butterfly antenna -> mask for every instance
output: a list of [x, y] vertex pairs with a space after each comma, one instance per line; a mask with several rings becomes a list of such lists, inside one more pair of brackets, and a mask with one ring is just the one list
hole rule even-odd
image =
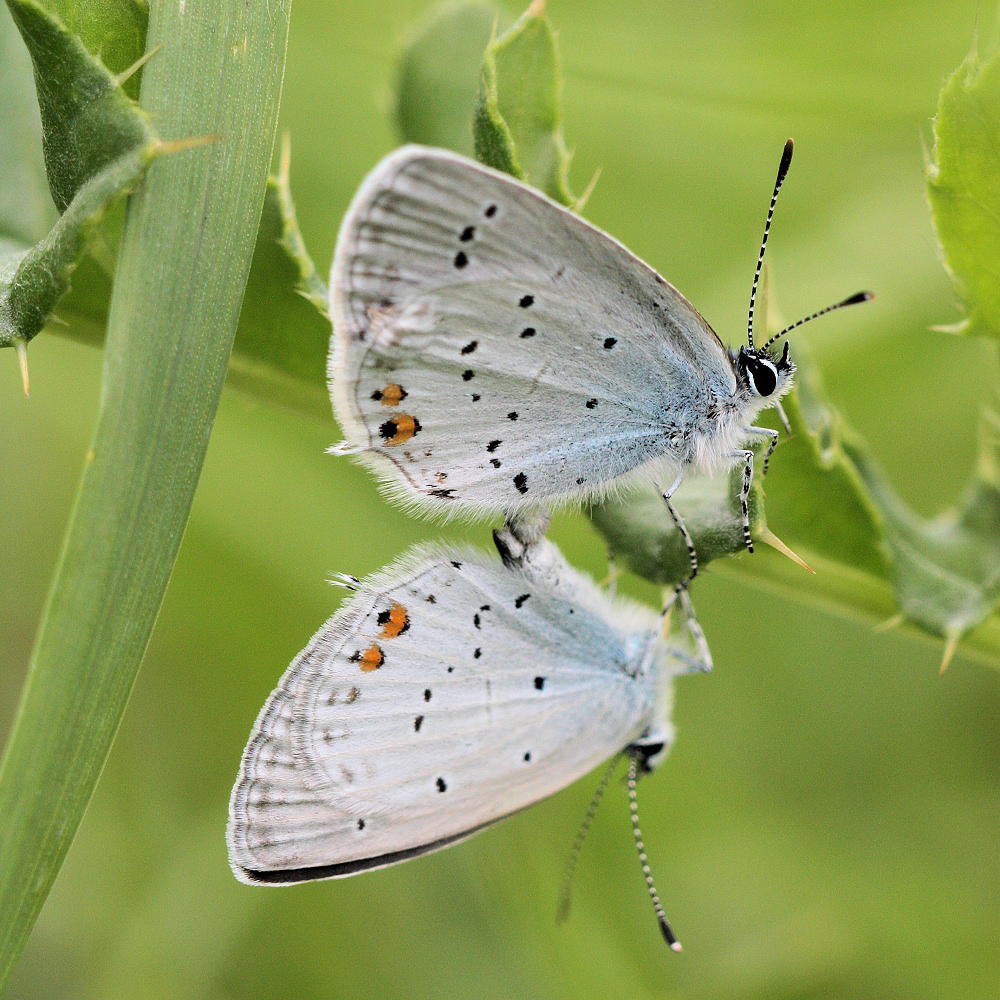
[[615, 756], [609, 764], [595, 792], [585, 816], [578, 830], [572, 846], [567, 866], [564, 873], [557, 909], [556, 923], [562, 924], [568, 919], [571, 907], [571, 886], [582, 847], [607, 787], [618, 765], [619, 757]]
[[793, 149], [793, 141], [790, 137], [786, 142], [783, 151], [776, 180], [767, 215], [764, 232], [752, 285], [750, 301], [748, 325], [748, 341], [749, 347], [753, 348], [753, 326], [755, 298], [759, 281], [770, 227], [778, 195], [785, 178], [791, 162]]
[[875, 294], [867, 290], [855, 294], [844, 300], [824, 308], [788, 326], [773, 336], [763, 345], [765, 349], [777, 340], [806, 323], [844, 307], [872, 300]]
[[662, 934], [673, 951], [680, 952], [683, 948], [676, 938], [667, 920], [652, 878], [639, 826], [636, 792], [636, 784], [638, 761], [638, 754], [632, 753], [630, 760], [628, 779], [628, 790], [632, 824], [637, 848], [648, 890], [656, 912]]

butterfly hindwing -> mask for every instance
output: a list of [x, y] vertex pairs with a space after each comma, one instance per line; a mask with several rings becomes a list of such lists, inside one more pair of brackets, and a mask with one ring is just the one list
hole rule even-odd
[[735, 383], [725, 350], [702, 318], [678, 292], [614, 240], [526, 185], [451, 153], [406, 146], [383, 161], [362, 186], [342, 226], [331, 281], [331, 307], [335, 328], [330, 377], [337, 411], [351, 447], [388, 476], [393, 490], [408, 499], [485, 510], [509, 510], [541, 500], [602, 492], [612, 480], [654, 458], [680, 454], [685, 444], [685, 415], [705, 407], [712, 391], [730, 393]]
[[620, 601], [612, 602], [558, 556], [546, 571], [512, 569], [475, 552], [424, 551], [408, 556], [360, 588], [293, 663], [263, 709], [249, 741], [231, 801], [228, 839], [233, 870], [246, 882], [285, 882], [336, 876], [392, 863], [454, 842], [570, 784], [651, 727], [662, 695], [655, 665], [661, 644], [656, 616]]

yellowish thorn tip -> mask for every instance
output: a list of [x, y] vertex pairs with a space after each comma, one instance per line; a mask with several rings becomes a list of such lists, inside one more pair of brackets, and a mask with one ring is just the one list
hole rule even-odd
[[160, 156], [189, 150], [212, 143], [222, 141], [223, 135], [212, 135], [193, 137], [179, 140], [165, 141], [160, 140], [155, 143], [152, 151], [154, 156]]
[[595, 172], [585, 190], [577, 199], [572, 209], [578, 213], [583, 211], [602, 173], [602, 167], [598, 167]]
[[527, 12], [527, 14], [533, 17], [539, 17], [545, 15], [546, 0], [532, 0]]
[[944, 651], [939, 673], [941, 676], [945, 673], [956, 650], [960, 638], [960, 634], [951, 634], [946, 641]]
[[116, 82], [118, 86], [122, 85], [129, 79], [164, 46], [162, 42], [144, 54], [130, 66], [115, 77]]
[[671, 950], [677, 953], [681, 953], [683, 949], [680, 942], [675, 942], [670, 945]]
[[885, 632], [901, 625], [905, 620], [905, 616], [901, 611], [895, 615], [884, 621], [875, 625], [874, 628], [876, 632]]
[[26, 343], [22, 340], [16, 340], [14, 344], [18, 359], [21, 373], [23, 390], [26, 398], [30, 396], [30, 383], [27, 356]]
[[759, 536], [760, 540], [764, 542], [787, 557], [795, 563], [814, 575], [815, 571], [768, 528]]

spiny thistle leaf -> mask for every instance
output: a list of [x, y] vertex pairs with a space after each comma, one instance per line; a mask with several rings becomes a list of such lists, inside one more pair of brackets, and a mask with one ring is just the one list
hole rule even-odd
[[26, 343], [39, 333], [70, 287], [71, 276], [105, 213], [134, 187], [154, 157], [164, 148], [144, 115], [122, 89], [116, 76], [55, 16], [33, 0], [8, 0], [8, 7], [31, 55], [41, 118], [43, 148], [49, 187], [60, 216], [48, 234], [32, 248], [10, 247], [0, 260], [0, 347]]

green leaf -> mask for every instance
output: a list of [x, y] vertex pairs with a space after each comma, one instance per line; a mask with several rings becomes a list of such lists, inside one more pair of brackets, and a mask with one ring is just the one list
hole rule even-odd
[[1000, 601], [1000, 481], [997, 474], [1000, 445], [995, 419], [985, 415], [979, 469], [955, 509], [930, 520], [919, 518], [906, 507], [863, 445], [857, 442], [845, 442], [845, 448], [884, 523], [884, 547], [890, 561], [900, 606], [906, 617], [933, 634], [947, 640], [945, 665], [957, 641], [991, 614]]
[[31, 55], [41, 117], [43, 147], [49, 186], [60, 217], [47, 235], [32, 249], [9, 248], [0, 264], [0, 347], [28, 343], [41, 330], [70, 286], [71, 276], [106, 211], [134, 187], [153, 158], [164, 149], [144, 115], [124, 93], [117, 78], [58, 19], [33, 0], [8, 0], [8, 7]]
[[124, 92], [117, 78], [98, 57], [91, 54], [79, 37], [54, 14], [34, 0], [6, 0], [32, 58], [43, 132], [43, 147], [50, 190], [58, 211], [64, 212], [79, 190], [119, 157], [153, 143], [156, 138], [144, 115]]
[[[25, 689], [0, 771], [0, 990], [9, 974], [60, 867], [94, 789], [120, 721], [162, 601], [188, 517], [219, 400], [253, 250], [272, 152], [286, 47], [288, 8], [283, 2], [232, 4], [222, 0], [193, 4], [156, 4], [149, 25], [149, 43], [164, 47], [145, 69], [141, 105], [168, 138], [219, 135], [220, 141], [191, 152], [160, 158], [128, 204], [109, 316], [99, 419], [30, 665]], [[49, 36], [58, 52], [74, 51], [47, 18]], [[35, 59], [39, 76], [69, 64]], [[71, 76], [65, 77], [67, 105], [78, 107]], [[54, 102], [59, 91], [54, 78], [47, 82]], [[101, 167], [80, 191], [109, 168]]]
[[[59, 20], [70, 32], [78, 37], [85, 48], [114, 74], [125, 74], [144, 53], [149, 16], [149, 4], [143, 0], [50, 0], [42, 5]], [[141, 76], [140, 68], [122, 84], [127, 96], [138, 99]]]
[[941, 93], [934, 129], [935, 138], [934, 161], [928, 169], [928, 195], [934, 222], [947, 265], [967, 315], [953, 330], [973, 335], [1000, 338], [1000, 54], [983, 63], [974, 50], [950, 78]]
[[438, 7], [409, 34], [399, 60], [396, 83], [396, 120], [400, 133], [406, 141], [451, 149], [471, 157], [474, 153], [473, 136], [473, 117], [481, 79], [483, 55], [495, 29], [503, 31], [510, 23], [510, 16], [505, 10], [487, 0], [468, 0]]
[[[89, 173], [48, 235], [32, 250], [19, 240], [0, 241], [0, 346], [29, 342], [58, 309], [59, 324], [52, 331], [95, 346], [103, 345], [126, 196], [153, 157], [185, 143], [162, 144], [146, 123], [148, 118], [123, 94], [116, 78], [41, 7], [21, 0], [11, 0], [18, 5], [41, 64], [50, 65], [54, 78], [43, 75], [38, 84], [44, 98], [46, 150], [54, 190], [67, 191], [87, 172], [71, 162], [74, 151], [84, 150]], [[326, 292], [299, 234], [289, 187], [287, 158], [281, 176], [270, 179], [258, 240], [230, 374], [234, 387], [325, 417], [330, 413], [324, 376], [331, 323], [326, 316]], [[135, 34], [127, 24], [144, 23], [143, 7], [126, 0], [111, 12], [111, 49], [120, 63], [142, 54], [121, 44]], [[29, 91], [18, 100], [21, 143], [26, 161], [40, 150], [37, 122], [31, 118], [30, 82], [23, 73], [17, 81]], [[29, 175], [40, 187], [45, 175], [37, 161], [33, 173], [14, 162], [0, 181], [0, 195], [13, 207], [19, 206], [18, 189]], [[14, 235], [35, 233], [40, 227], [14, 217], [7, 229]], [[62, 107], [54, 79], [65, 81], [69, 72], [68, 106]], [[86, 18], [94, 48], [110, 51], [95, 38], [95, 20]], [[10, 37], [15, 52], [22, 52], [20, 40]], [[51, 213], [51, 201], [43, 189], [40, 194]], [[135, 14], [131, 22], [118, 8]]]
[[476, 157], [482, 162], [530, 183], [564, 205], [574, 206], [576, 201], [568, 186], [569, 155], [563, 139], [561, 120], [561, 80], [555, 35], [544, 11], [544, 3], [536, 0], [509, 30], [488, 44], [482, 63], [482, 78], [475, 112], [474, 139]]
[[[617, 560], [637, 575], [660, 585], [676, 584], [690, 576], [690, 561], [685, 541], [672, 520], [662, 496], [662, 490], [649, 483], [625, 494], [590, 506], [587, 514], [604, 537]], [[732, 469], [730, 474], [713, 477], [691, 476], [678, 488], [672, 500], [690, 534], [698, 556], [699, 568], [705, 567], [714, 559], [741, 553], [745, 550], [741, 505], [739, 501], [742, 479], [742, 467]], [[760, 477], [755, 478], [747, 501], [753, 538], [769, 535], [765, 519]], [[758, 466], [764, 450], [756, 448]]]
[[290, 168], [290, 143], [287, 136], [283, 144], [279, 174], [269, 178], [254, 254], [229, 369], [229, 381], [235, 388], [329, 418], [330, 404], [325, 375], [332, 326], [327, 313], [327, 289], [317, 273], [298, 228], [289, 184]]
[[41, 126], [32, 75], [30, 58], [6, 6], [0, 5], [0, 116], [3, 122], [3, 140], [0, 144], [0, 240], [9, 241], [6, 246], [0, 245], [0, 255], [9, 254], [13, 248], [24, 250], [44, 236], [55, 222], [56, 214], [48, 189], [41, 146]]

